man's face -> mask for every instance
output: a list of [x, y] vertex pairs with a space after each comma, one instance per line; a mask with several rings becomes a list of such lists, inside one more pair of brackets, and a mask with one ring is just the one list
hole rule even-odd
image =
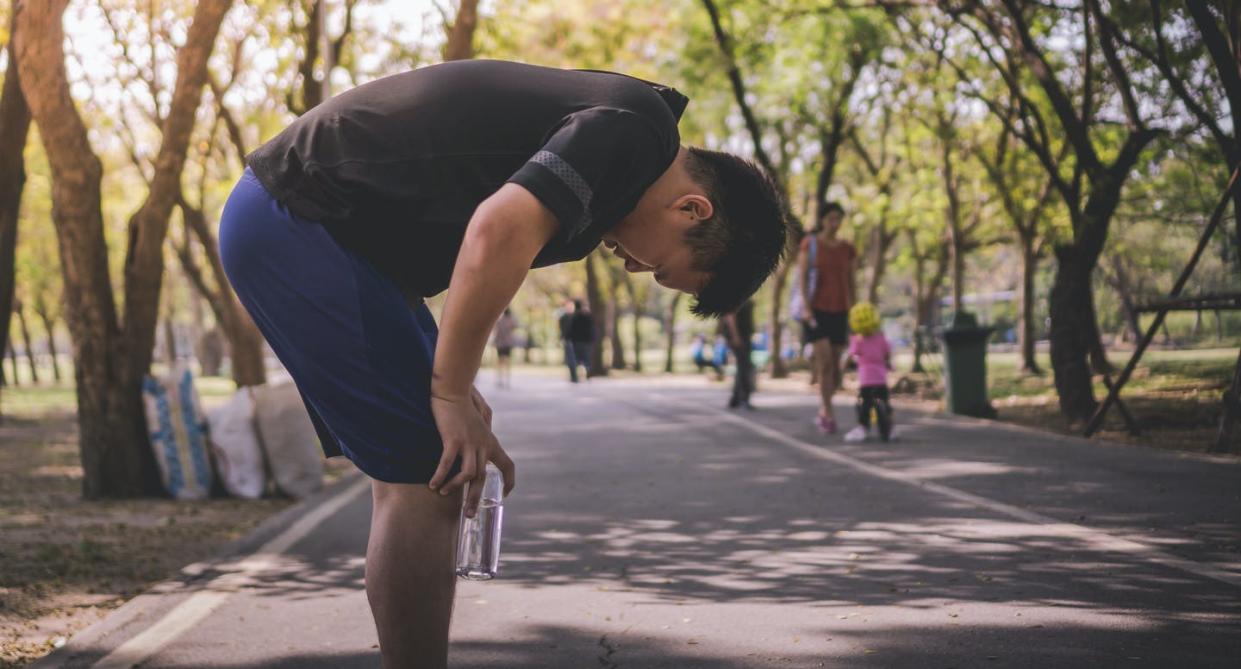
[[652, 272], [657, 283], [664, 287], [689, 293], [698, 293], [709, 278], [709, 273], [694, 269], [692, 249], [686, 241], [683, 228], [679, 226], [652, 224], [644, 227], [652, 230], [646, 234], [625, 234], [634, 230], [621, 230], [605, 236], [602, 243], [624, 261], [626, 270], [632, 273]]
[[709, 199], [691, 193], [649, 208], [640, 207], [614, 227], [603, 239], [604, 245], [625, 261], [625, 269], [631, 273], [652, 272], [657, 283], [665, 287], [693, 294], [699, 292], [710, 277], [709, 273], [694, 268], [694, 255], [686, 237], [687, 232], [712, 213]]

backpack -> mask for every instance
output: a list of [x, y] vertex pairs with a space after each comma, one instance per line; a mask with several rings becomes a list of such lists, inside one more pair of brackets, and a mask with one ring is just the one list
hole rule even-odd
[[808, 294], [803, 297], [807, 304], [813, 305], [818, 286], [817, 249], [817, 237], [812, 233], [809, 240], [808, 249], [808, 270], [807, 274]]

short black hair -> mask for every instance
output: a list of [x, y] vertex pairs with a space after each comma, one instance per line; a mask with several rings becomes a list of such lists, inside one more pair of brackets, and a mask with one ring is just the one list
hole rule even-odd
[[695, 269], [709, 273], [710, 277], [697, 295], [691, 310], [700, 317], [720, 316], [734, 311], [755, 293], [781, 262], [787, 250], [790, 226], [782, 193], [772, 176], [753, 163], [731, 154], [690, 147], [686, 167], [692, 179], [705, 190], [714, 208], [713, 215], [697, 224], [685, 234], [693, 252]]
[[842, 216], [846, 213], [843, 207], [838, 201], [826, 201], [823, 205], [820, 211], [820, 218], [824, 217], [833, 212], [839, 212]]

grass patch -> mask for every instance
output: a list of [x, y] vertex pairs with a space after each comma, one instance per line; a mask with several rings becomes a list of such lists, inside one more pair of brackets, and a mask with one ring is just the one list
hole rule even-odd
[[[1134, 436], [1127, 432], [1119, 412], [1111, 409], [1099, 436], [1113, 440], [1165, 448], [1203, 452], [1216, 441], [1222, 400], [1237, 360], [1236, 349], [1199, 349], [1195, 350], [1148, 350], [1122, 391], [1121, 397], [1139, 425], [1141, 434]], [[1038, 376], [1020, 372], [1018, 355], [1000, 353], [988, 357], [989, 393], [1001, 419], [1069, 434], [1081, 434], [1081, 427], [1068, 425], [1060, 415], [1049, 357], [1040, 354], [1039, 363], [1044, 373]], [[1129, 361], [1129, 352], [1111, 352], [1108, 357], [1118, 372]], [[1101, 376], [1095, 376], [1094, 396], [1101, 401], [1108, 393]], [[1233, 452], [1237, 452], [1241, 437], [1234, 434]]]

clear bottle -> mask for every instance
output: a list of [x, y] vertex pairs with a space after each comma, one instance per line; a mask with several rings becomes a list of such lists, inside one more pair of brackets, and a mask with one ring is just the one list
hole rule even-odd
[[464, 514], [464, 504], [462, 510], [457, 548], [456, 575], [468, 580], [492, 580], [498, 572], [503, 506], [503, 491], [504, 485], [502, 473], [493, 465], [487, 464], [481, 500], [474, 518], [467, 518]]

